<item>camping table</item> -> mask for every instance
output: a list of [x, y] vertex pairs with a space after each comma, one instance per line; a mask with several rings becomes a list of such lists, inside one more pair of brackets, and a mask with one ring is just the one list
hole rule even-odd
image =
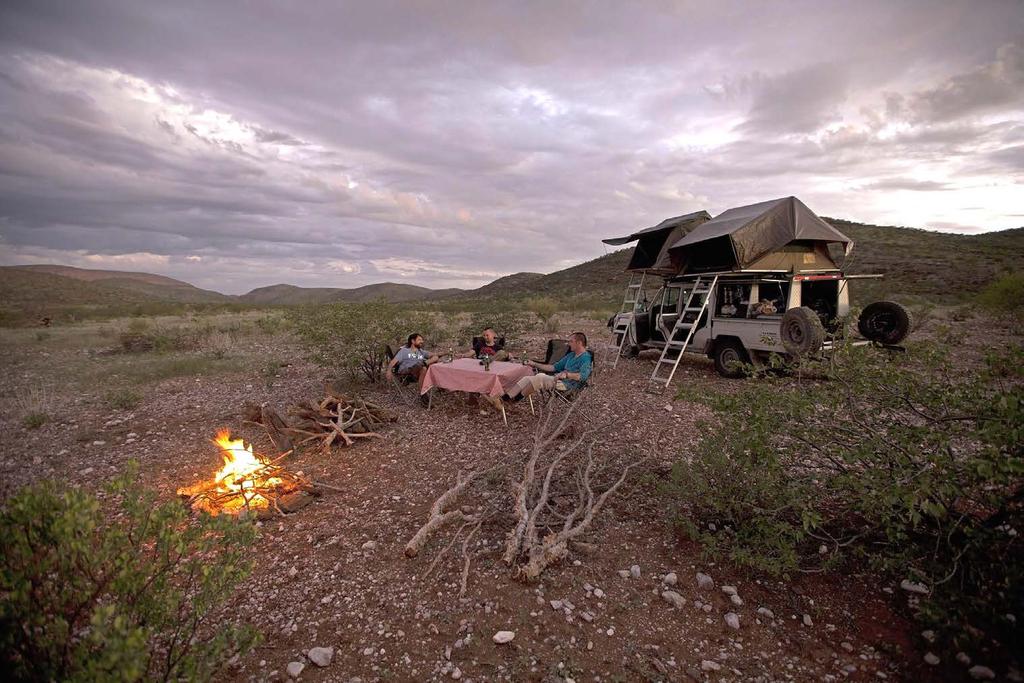
[[[506, 393], [522, 378], [533, 374], [533, 368], [517, 363], [496, 361], [491, 363], [490, 370], [485, 370], [478, 360], [469, 358], [460, 358], [449, 363], [437, 362], [428, 367], [421, 386], [421, 395], [435, 387], [443, 389], [476, 393], [497, 398]], [[507, 416], [503, 406], [499, 403], [506, 426]]]

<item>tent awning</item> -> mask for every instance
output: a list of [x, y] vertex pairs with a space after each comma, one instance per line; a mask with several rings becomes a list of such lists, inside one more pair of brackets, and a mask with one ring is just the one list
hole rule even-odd
[[632, 272], [665, 273], [674, 273], [675, 269], [667, 253], [667, 248], [689, 232], [712, 217], [705, 210], [666, 219], [657, 225], [634, 233], [625, 237], [605, 239], [604, 243], [617, 246], [637, 241], [626, 270]]
[[762, 257], [795, 242], [852, 244], [851, 240], [819, 217], [797, 198], [793, 196], [730, 209], [699, 226], [669, 246], [668, 251], [677, 263], [681, 262], [688, 269], [740, 269], [748, 267]]

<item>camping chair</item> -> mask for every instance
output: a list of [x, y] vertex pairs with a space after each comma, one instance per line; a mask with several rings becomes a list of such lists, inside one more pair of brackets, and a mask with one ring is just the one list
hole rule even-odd
[[[387, 376], [392, 387], [398, 394], [403, 401], [410, 404], [414, 402], [416, 397], [410, 391], [410, 385], [415, 383], [414, 378], [410, 375], [403, 375], [396, 372]], [[385, 373], [387, 367], [395, 357], [396, 352], [390, 344], [385, 344]]]
[[[496, 339], [496, 345], [499, 350], [504, 350], [505, 343], [507, 338], [503, 336]], [[478, 343], [483, 341], [481, 336], [473, 336], [471, 342], [471, 346], [474, 350]]]
[[561, 339], [552, 339], [548, 341], [544, 360], [534, 362], [541, 362], [548, 365], [552, 365], [569, 352], [569, 344], [567, 340]]
[[[593, 349], [587, 349], [587, 352], [590, 356], [592, 365], [590, 374], [587, 380], [577, 382], [573, 388], [569, 389], [560, 390], [557, 387], [550, 391], [556, 398], [569, 405], [576, 401], [582, 392], [592, 385], [595, 379], [596, 359]], [[535, 414], [534, 406], [532, 396], [528, 396], [531, 414]], [[566, 353], [562, 353], [556, 360], [560, 360]]]

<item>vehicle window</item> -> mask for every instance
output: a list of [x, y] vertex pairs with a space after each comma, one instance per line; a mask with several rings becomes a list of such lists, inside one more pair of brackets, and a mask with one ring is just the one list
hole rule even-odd
[[716, 317], [735, 318], [745, 318], [749, 309], [751, 284], [722, 284], [718, 290]]
[[750, 317], [755, 318], [762, 317], [781, 316], [785, 312], [788, 299], [789, 287], [789, 282], [760, 282], [759, 286], [758, 301], [752, 303], [750, 310]]
[[823, 281], [808, 281], [802, 283], [801, 298], [803, 306], [808, 307], [815, 311], [826, 327], [834, 320], [837, 314], [838, 294], [838, 282], [834, 280], [825, 280]]
[[665, 291], [664, 304], [664, 313], [675, 312], [680, 296], [681, 289], [677, 287], [668, 287]]

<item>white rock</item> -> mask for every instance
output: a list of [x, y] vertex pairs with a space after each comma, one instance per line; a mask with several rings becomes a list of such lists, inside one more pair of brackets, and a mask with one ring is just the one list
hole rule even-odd
[[618, 575], [622, 578], [626, 579], [630, 578], [630, 574], [629, 570], [618, 570]]
[[563, 607], [563, 602], [560, 600], [551, 600], [549, 604], [553, 610], [561, 610]]
[[696, 577], [697, 582], [699, 588], [704, 589], [709, 589], [714, 587], [714, 582], [711, 577], [701, 572], [697, 572]]
[[804, 614], [802, 618], [803, 624], [808, 627], [812, 626], [813, 622], [811, 616], [808, 614]]
[[703, 660], [701, 663], [701, 669], [704, 671], [717, 671], [721, 669], [721, 665], [714, 661], [708, 660]]
[[664, 576], [663, 580], [666, 585], [673, 586], [677, 584], [678, 579], [677, 575], [673, 572], [669, 572]]
[[637, 579], [641, 578], [641, 569], [639, 565], [635, 564], [630, 567], [630, 574], [632, 578]]
[[593, 593], [594, 597], [600, 599], [605, 597], [605, 594], [603, 590], [599, 588], [594, 588]]
[[305, 667], [304, 663], [297, 661], [293, 661], [288, 664], [286, 670], [289, 677], [293, 679], [297, 679], [301, 674]]
[[968, 670], [968, 674], [975, 680], [992, 680], [996, 678], [994, 671], [988, 667], [981, 665], [975, 665]]
[[961, 651], [956, 654], [956, 660], [960, 663], [965, 666], [969, 666], [971, 662], [970, 656], [966, 653]]
[[721, 588], [722, 592], [729, 596], [736, 595], [737, 591], [736, 587], [729, 585], [722, 585]]
[[668, 412], [672, 412], [673, 411], [673, 407], [671, 404], [667, 404], [664, 406], [664, 410]]
[[933, 653], [929, 652], [924, 655], [924, 661], [928, 664], [932, 666], [937, 666], [940, 662], [940, 658]]
[[293, 566], [293, 567], [289, 569], [288, 574], [289, 577], [293, 578], [298, 574], [298, 570], [297, 568]]
[[724, 619], [726, 623], [729, 627], [737, 630], [740, 628], [740, 624], [738, 615], [732, 612], [728, 612], [730, 613], [725, 614]]
[[907, 579], [903, 579], [900, 584], [900, 588], [908, 592], [916, 594], [926, 595], [930, 592], [928, 588], [922, 584], [913, 582]]
[[707, 613], [710, 613], [713, 609], [711, 604], [705, 604], [702, 606], [702, 610]]
[[730, 597], [731, 602], [736, 606], [743, 606], [743, 601], [738, 594], [732, 594]]
[[309, 650], [307, 656], [310, 661], [319, 667], [325, 667], [329, 665], [333, 659], [334, 649], [331, 647], [314, 647]]
[[923, 639], [930, 643], [935, 643], [936, 635], [934, 631], [929, 629], [929, 630], [922, 631], [921, 635]]
[[370, 540], [365, 542], [361, 547], [362, 550], [367, 551], [374, 550], [377, 546], [375, 541]]
[[768, 619], [774, 619], [775, 617], [773, 611], [769, 609], [764, 607], [760, 607], [757, 611], [757, 615], [758, 614], [767, 618]]
[[593, 613], [587, 611], [583, 611], [580, 616], [583, 620], [589, 623], [592, 622], [595, 617]]
[[853, 652], [855, 648], [852, 644], [847, 641], [844, 641], [839, 644], [841, 648], [848, 652]]
[[686, 600], [678, 593], [674, 591], [665, 591], [661, 593], [661, 597], [667, 602], [668, 602], [678, 609], [682, 609], [686, 605]]
[[495, 643], [500, 644], [505, 644], [511, 642], [515, 637], [515, 632], [511, 631], [498, 631], [493, 635], [492, 639]]

